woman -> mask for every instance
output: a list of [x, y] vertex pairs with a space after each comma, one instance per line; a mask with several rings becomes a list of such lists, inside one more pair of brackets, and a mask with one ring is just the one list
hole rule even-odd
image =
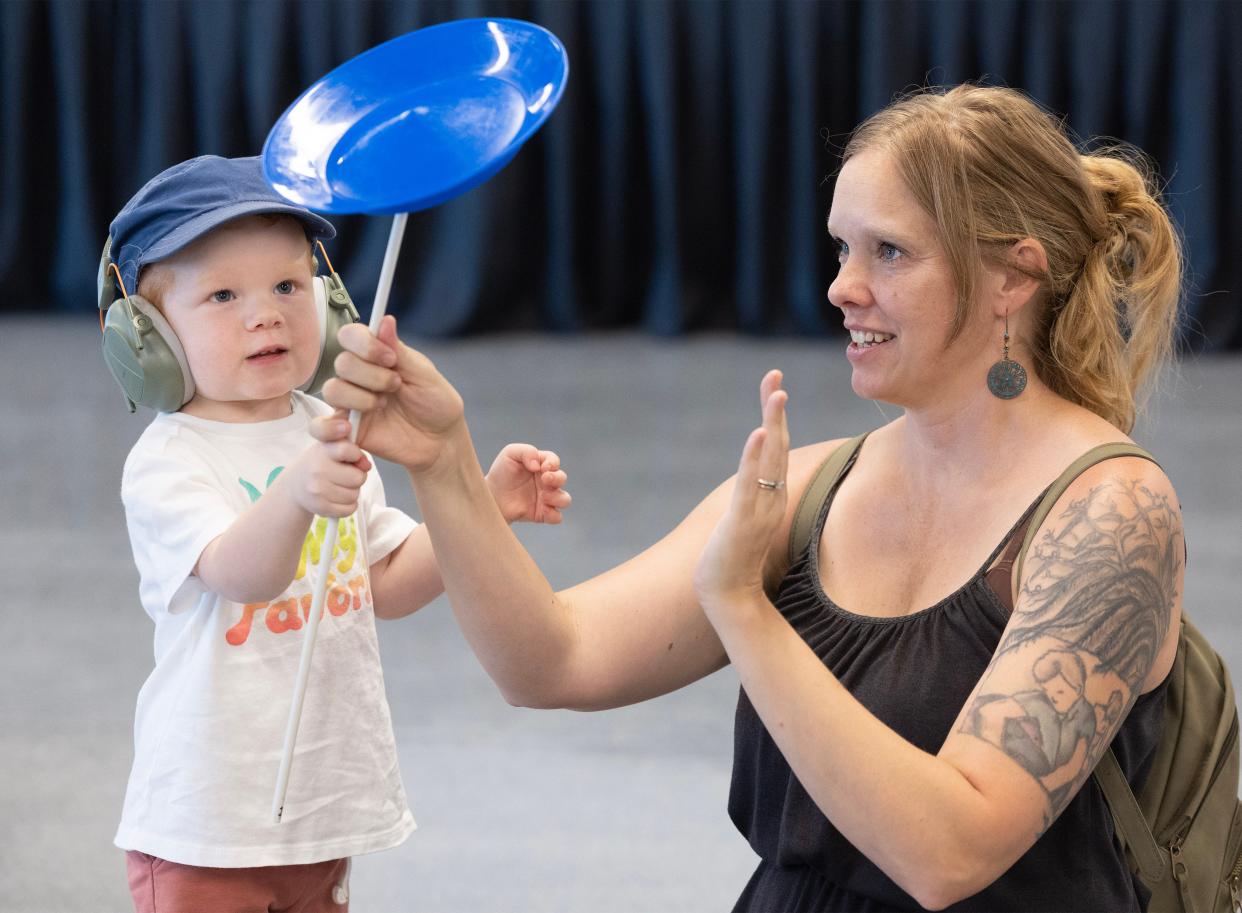
[[1165, 681], [1175, 655], [1182, 586], [1181, 524], [1175, 492], [1156, 464], [1132, 456], [1104, 461], [1082, 472], [1041, 525], [1018, 580], [1009, 577], [1032, 507], [1067, 466], [1095, 445], [1128, 440], [1138, 388], [1168, 351], [1179, 293], [1180, 257], [1176, 234], [1141, 173], [1118, 154], [1080, 155], [1055, 119], [1013, 90], [966, 86], [905, 97], [858, 127], [846, 149], [827, 222], [841, 265], [827, 296], [844, 316], [855, 393], [904, 407], [903, 416], [871, 433], [822, 507], [808, 548], [790, 561], [785, 546], [795, 509], [817, 466], [843, 442], [834, 440], [789, 452], [780, 372], [770, 371], [760, 384], [762, 423], [746, 441], [738, 470], [666, 537], [625, 564], [563, 592], [554, 592], [496, 512], [471, 445], [460, 398], [427, 360], [398, 342], [391, 319], [376, 338], [348, 327], [329, 402], [368, 411], [360, 435], [365, 447], [407, 467], [433, 539], [452, 605], [473, 648], [510, 703], [600, 710], [641, 701], [686, 685], [731, 662], [741, 679], [730, 815], [762, 859], [737, 908], [757, 910], [987, 909], [1140, 910], [1148, 899], [1115, 844], [1108, 810], [1089, 773], [1110, 742], [1132, 786], [1140, 786], [1158, 738]]

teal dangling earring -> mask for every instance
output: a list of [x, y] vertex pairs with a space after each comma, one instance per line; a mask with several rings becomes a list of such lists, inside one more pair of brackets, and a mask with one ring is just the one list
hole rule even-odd
[[987, 385], [991, 393], [997, 397], [1006, 400], [1013, 399], [1023, 392], [1027, 384], [1027, 373], [1023, 366], [1009, 357], [1009, 344], [1008, 315], [1006, 310], [1005, 319], [1003, 357], [990, 368], [987, 377]]

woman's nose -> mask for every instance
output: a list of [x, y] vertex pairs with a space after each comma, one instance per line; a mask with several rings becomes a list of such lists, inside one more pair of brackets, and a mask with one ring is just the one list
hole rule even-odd
[[848, 259], [839, 265], [838, 273], [830, 285], [827, 294], [830, 304], [842, 309], [852, 305], [863, 305], [869, 303], [869, 293], [867, 289], [865, 270]]

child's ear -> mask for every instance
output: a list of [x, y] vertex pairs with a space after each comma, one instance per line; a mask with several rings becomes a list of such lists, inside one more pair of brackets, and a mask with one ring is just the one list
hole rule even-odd
[[162, 302], [172, 284], [173, 276], [173, 270], [167, 263], [157, 262], [143, 267], [138, 277], [136, 293], [163, 313]]

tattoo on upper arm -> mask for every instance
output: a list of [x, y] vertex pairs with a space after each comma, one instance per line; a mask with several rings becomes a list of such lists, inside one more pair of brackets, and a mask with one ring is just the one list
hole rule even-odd
[[[1167, 497], [1134, 480], [1104, 482], [1076, 501], [1034, 543], [1027, 556], [1028, 573], [1013, 617], [978, 695], [964, 715], [961, 730], [996, 745], [1035, 777], [1047, 793], [1051, 814], [1044, 827], [1058, 814], [1100, 758], [1153, 666], [1171, 621], [1181, 560], [1181, 525]], [[994, 673], [1003, 670], [1003, 681], [1023, 683], [999, 694]]]

